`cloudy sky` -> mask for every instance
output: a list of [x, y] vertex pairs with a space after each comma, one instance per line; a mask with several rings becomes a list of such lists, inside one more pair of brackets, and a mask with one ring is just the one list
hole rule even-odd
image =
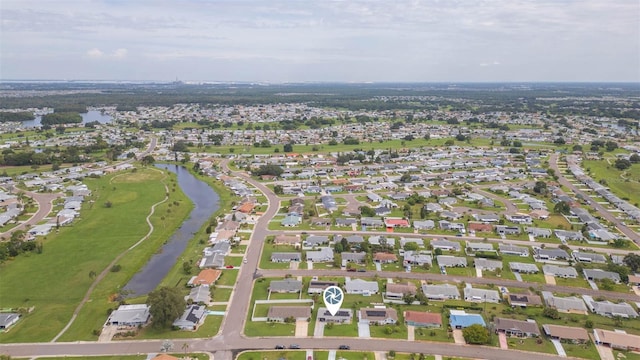
[[640, 81], [640, 0], [383, 0], [379, 1], [205, 0], [0, 0], [0, 79], [182, 80], [187, 81], [270, 81], [274, 82], [327, 81], [361, 82], [372, 81], [430, 82], [451, 81]]

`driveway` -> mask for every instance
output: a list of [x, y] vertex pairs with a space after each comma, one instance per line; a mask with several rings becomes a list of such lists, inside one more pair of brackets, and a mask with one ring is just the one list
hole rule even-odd
[[325, 335], [323, 335], [325, 324], [326, 323], [322, 322], [316, 320], [314, 330], [314, 338], [321, 338]]
[[482, 270], [481, 268], [475, 268], [476, 273], [476, 277], [478, 278], [482, 278], [483, 277]]
[[370, 332], [369, 322], [358, 322], [358, 337], [361, 338], [369, 338], [371, 337]]
[[554, 346], [556, 350], [556, 351], [560, 357], [565, 357], [567, 356], [565, 351], [560, 341], [561, 340], [553, 339], [551, 341]]
[[508, 345], [507, 338], [505, 333], [499, 332], [501, 333], [498, 333], [499, 344], [501, 349], [508, 349]]
[[290, 262], [290, 269], [293, 270], [297, 270], [299, 267], [299, 262], [295, 261], [291, 261], [293, 262]]
[[98, 342], [110, 342], [117, 331], [117, 326], [112, 326], [105, 325], [102, 330], [99, 337]]
[[520, 282], [524, 281], [523, 280], [520, 274], [520, 273], [517, 272], [513, 272], [513, 274], [516, 280]]
[[415, 326], [409, 325], [407, 325], [407, 329], [408, 335], [407, 340], [410, 341], [414, 341], [415, 339]]
[[599, 290], [599, 289], [597, 285], [594, 281], [590, 280], [588, 280], [588, 282], [590, 286], [593, 290]]
[[601, 345], [595, 345], [601, 360], [616, 360], [613, 354], [613, 352], [611, 348]]
[[307, 337], [308, 331], [309, 322], [305, 320], [298, 320], [297, 322], [296, 320], [295, 336], [296, 338], [303, 337]]
[[545, 279], [545, 282], [550, 285], [556, 285], [556, 281], [554, 276], [550, 275], [544, 275]]
[[462, 330], [458, 329], [454, 329], [452, 332], [453, 337], [455, 344], [460, 345], [465, 345], [466, 343], [466, 341], [464, 339], [462, 332]]

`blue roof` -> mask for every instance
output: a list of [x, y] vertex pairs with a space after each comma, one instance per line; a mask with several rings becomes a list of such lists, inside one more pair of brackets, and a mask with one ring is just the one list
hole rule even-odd
[[465, 328], [474, 324], [479, 324], [486, 328], [486, 325], [481, 315], [477, 314], [473, 314], [455, 315], [451, 314], [449, 319], [450, 325], [453, 328], [462, 327], [460, 328]]

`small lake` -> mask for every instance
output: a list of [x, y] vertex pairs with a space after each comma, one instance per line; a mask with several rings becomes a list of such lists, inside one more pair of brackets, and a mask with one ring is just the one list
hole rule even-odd
[[[108, 123], [112, 121], [112, 117], [110, 115], [104, 114], [100, 111], [96, 110], [91, 110], [86, 113], [81, 113], [82, 120], [82, 124], [89, 122], [94, 122], [96, 121], [100, 123]], [[24, 121], [22, 123], [24, 127], [36, 127], [41, 125], [41, 116], [36, 116], [35, 120]]]
[[194, 207], [189, 216], [170, 238], [139, 272], [135, 274], [129, 282], [123, 289], [131, 292], [128, 297], [145, 295], [154, 290], [160, 283], [179, 259], [187, 245], [194, 235], [209, 219], [219, 208], [220, 197], [210, 186], [194, 177], [185, 167], [171, 164], [155, 164], [158, 168], [170, 171], [177, 174], [178, 184], [182, 190], [193, 203]]

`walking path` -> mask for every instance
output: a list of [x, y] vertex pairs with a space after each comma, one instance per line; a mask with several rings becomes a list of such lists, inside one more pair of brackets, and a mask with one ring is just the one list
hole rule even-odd
[[[154, 213], [157, 206], [167, 201], [169, 196], [165, 196], [164, 199], [152, 205], [150, 212], [146, 217], [146, 221], [149, 227], [149, 232], [137, 242], [116, 257], [93, 281], [82, 300], [75, 309], [71, 318], [64, 328], [50, 341], [55, 343], [68, 329], [73, 323], [86, 302], [88, 301], [92, 292], [99, 283], [109, 272], [112, 267], [129, 252], [145, 241], [154, 232], [154, 227], [150, 219], [150, 218]], [[165, 183], [165, 194], [169, 193], [168, 187]], [[154, 170], [162, 172], [161, 170], [154, 169]], [[166, 176], [161, 179], [163, 182]]]

